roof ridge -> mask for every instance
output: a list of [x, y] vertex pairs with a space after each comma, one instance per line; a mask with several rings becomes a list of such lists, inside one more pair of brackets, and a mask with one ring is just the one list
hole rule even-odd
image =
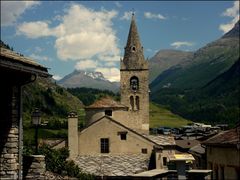
[[132, 132], [135, 134], [136, 134], [146, 140], [162, 148], [163, 147], [150, 139], [139, 133], [130, 128], [129, 128], [126, 126], [117, 121], [112, 118], [108, 116], [105, 115], [103, 116], [97, 120], [93, 122], [87, 126], [83, 129], [82, 130], [81, 132], [85, 130], [91, 126], [102, 120], [104, 118], [106, 118], [115, 123]]

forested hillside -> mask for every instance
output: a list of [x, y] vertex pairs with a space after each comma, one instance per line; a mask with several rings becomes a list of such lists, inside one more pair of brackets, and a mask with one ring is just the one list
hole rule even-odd
[[167, 106], [175, 113], [192, 120], [206, 122], [212, 124], [223, 123], [227, 123], [233, 126], [239, 121], [239, 116], [240, 112], [239, 105], [239, 31], [239, 21], [232, 30], [231, 30], [218, 40], [212, 42], [195, 52], [192, 60], [185, 63], [173, 66], [161, 73], [150, 85], [151, 91], [151, 99], [155, 102]]
[[104, 90], [95, 89], [91, 88], [86, 88], [86, 87], [84, 88], [68, 88], [67, 90], [72, 94], [80, 99], [86, 107], [87, 106], [92, 104], [98, 99], [99, 99], [104, 96], [110, 96], [114, 98], [116, 100], [120, 100], [120, 95], [118, 94], [113, 93], [112, 91]]
[[83, 105], [81, 101], [63, 88], [59, 86], [54, 83], [54, 80], [50, 79], [38, 78], [34, 83], [24, 86], [23, 91], [23, 110], [25, 122], [29, 120], [31, 112], [33, 112], [34, 108], [39, 108], [41, 111], [44, 119], [48, 121], [51, 119], [64, 118], [66, 118], [68, 114], [70, 111], [74, 111], [79, 112], [83, 107]]

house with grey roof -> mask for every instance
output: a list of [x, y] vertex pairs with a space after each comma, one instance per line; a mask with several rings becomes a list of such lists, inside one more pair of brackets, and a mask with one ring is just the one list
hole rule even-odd
[[218, 134], [210, 138], [202, 143], [206, 148], [206, 150], [207, 168], [213, 170], [213, 179], [240, 179], [240, 122], [235, 128], [225, 131], [221, 132]]
[[143, 50], [138, 33], [134, 15], [133, 13], [127, 43], [125, 49], [124, 57], [120, 62], [120, 83], [121, 101], [118, 102], [109, 97], [104, 97], [100, 99], [93, 104], [85, 108], [86, 116], [86, 128], [78, 130], [78, 120], [77, 115], [73, 113], [69, 114], [68, 121], [68, 145], [70, 153], [70, 159], [74, 160], [82, 170], [100, 177], [117, 177], [126, 178], [142, 172], [147, 171], [152, 168], [167, 169], [167, 164], [169, 157], [175, 153], [175, 142], [173, 136], [165, 135], [154, 136], [149, 134], [149, 103], [148, 62], [144, 59]]

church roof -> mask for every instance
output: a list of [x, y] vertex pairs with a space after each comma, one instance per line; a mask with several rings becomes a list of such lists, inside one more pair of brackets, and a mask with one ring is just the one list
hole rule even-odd
[[97, 176], [128, 176], [148, 170], [149, 158], [149, 156], [144, 154], [123, 154], [115, 155], [106, 154], [102, 155], [79, 155], [75, 160], [76, 164], [81, 168], [83, 172], [85, 172], [96, 175]]
[[112, 97], [106, 96], [108, 97], [104, 97], [96, 101], [91, 105], [85, 108], [88, 109], [93, 109], [91, 108], [95, 109], [95, 108], [99, 109], [104, 108], [102, 109], [107, 108], [127, 108], [127, 106], [123, 105], [119, 102], [116, 101], [111, 98]]
[[138, 33], [135, 17], [133, 13], [132, 18], [129, 31], [128, 38], [126, 46], [126, 48], [129, 47], [134, 46], [140, 48], [142, 47], [140, 40], [140, 38]]
[[125, 49], [124, 58], [121, 63], [121, 70], [133, 70], [148, 69], [148, 66], [146, 61], [145, 60], [143, 52], [143, 48], [141, 44], [140, 39], [138, 32], [134, 14], [133, 13], [129, 31], [127, 43]]

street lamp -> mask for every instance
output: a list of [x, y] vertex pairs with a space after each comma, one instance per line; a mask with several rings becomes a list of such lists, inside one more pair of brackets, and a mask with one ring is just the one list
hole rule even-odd
[[41, 123], [41, 113], [39, 109], [37, 108], [35, 108], [34, 112], [32, 114], [32, 123], [35, 127], [35, 154], [38, 154], [38, 128]]

